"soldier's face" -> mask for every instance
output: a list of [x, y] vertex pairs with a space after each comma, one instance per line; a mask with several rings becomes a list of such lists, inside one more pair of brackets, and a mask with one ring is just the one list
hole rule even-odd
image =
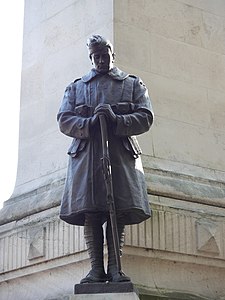
[[113, 68], [114, 56], [114, 55], [108, 47], [102, 47], [94, 52], [91, 56], [91, 60], [94, 67], [98, 72], [103, 74], [108, 72], [109, 70]]

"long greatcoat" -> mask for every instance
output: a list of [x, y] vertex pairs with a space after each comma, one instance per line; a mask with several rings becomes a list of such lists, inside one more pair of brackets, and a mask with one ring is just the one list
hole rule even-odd
[[150, 212], [145, 181], [140, 155], [141, 151], [135, 136], [148, 131], [153, 121], [153, 114], [147, 89], [141, 80], [137, 77], [126, 73], [115, 67], [106, 74], [99, 74], [94, 68], [86, 75], [70, 84], [66, 89], [62, 103], [57, 117], [60, 129], [64, 134], [73, 138], [72, 143], [68, 151], [69, 159], [67, 174], [60, 212], [60, 218], [69, 224], [84, 225], [85, 213], [98, 212], [102, 212], [107, 215], [108, 209], [106, 199], [106, 189], [103, 176], [101, 159], [102, 152], [100, 126], [98, 122], [92, 127], [91, 120], [95, 108], [98, 104], [103, 103], [110, 104], [117, 117], [116, 123], [108, 122], [109, 148], [112, 169], [113, 189], [116, 209], [117, 213], [122, 213], [125, 224], [134, 224], [139, 223], [150, 217]]

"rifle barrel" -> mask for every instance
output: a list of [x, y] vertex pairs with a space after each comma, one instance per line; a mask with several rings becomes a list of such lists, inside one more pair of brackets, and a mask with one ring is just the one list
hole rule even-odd
[[116, 260], [118, 271], [119, 272], [121, 272], [121, 264], [119, 246], [119, 241], [117, 225], [117, 220], [116, 216], [115, 203], [113, 193], [112, 176], [111, 169], [112, 171], [109, 153], [109, 144], [106, 119], [104, 115], [100, 115], [99, 118], [101, 131], [102, 147], [103, 156], [102, 159], [102, 167], [106, 186], [107, 196], [107, 202], [109, 207], [109, 211], [112, 233], [113, 239], [113, 243]]

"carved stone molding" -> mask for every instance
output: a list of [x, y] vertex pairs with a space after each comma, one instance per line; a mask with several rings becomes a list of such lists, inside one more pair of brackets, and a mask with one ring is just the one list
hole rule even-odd
[[[225, 173], [200, 167], [159, 159], [145, 155], [142, 158], [144, 168], [148, 191], [149, 194], [159, 196], [166, 197], [189, 202], [200, 203], [202, 204], [225, 208]], [[62, 175], [62, 169], [61, 172], [61, 176], [59, 179], [24, 194], [13, 197], [6, 202], [0, 213], [0, 225], [2, 225], [51, 208], [59, 205], [61, 200], [65, 179]], [[23, 210], [25, 206], [27, 209]]]
[[46, 228], [44, 227], [33, 227], [35, 228], [28, 229], [29, 243], [28, 241], [29, 246], [28, 255], [28, 259], [30, 260], [45, 256], [45, 240], [46, 240], [45, 236], [46, 232]]
[[[202, 259], [207, 258], [214, 258], [225, 261], [225, 241], [223, 237], [225, 234], [225, 213], [223, 209], [218, 209], [208, 208], [208, 211], [204, 210], [205, 206], [199, 204], [196, 207], [185, 205], [185, 202], [155, 196], [150, 199], [152, 203], [152, 217], [145, 222], [135, 225], [126, 226], [125, 246], [133, 247], [150, 251], [161, 251], [165, 257], [171, 253], [198, 257]], [[51, 209], [26, 218], [18, 222], [8, 224], [1, 227], [0, 238], [0, 271], [3, 273], [47, 262], [80, 253], [86, 250], [82, 226], [73, 226], [65, 223], [58, 218], [58, 207]], [[179, 203], [180, 207], [176, 207]]]
[[221, 248], [220, 243], [223, 241], [220, 241], [220, 229], [218, 225], [218, 224], [210, 222], [204, 221], [197, 221], [196, 223], [197, 243], [197, 250], [201, 252], [205, 252], [209, 254], [219, 255], [221, 251], [220, 248]]

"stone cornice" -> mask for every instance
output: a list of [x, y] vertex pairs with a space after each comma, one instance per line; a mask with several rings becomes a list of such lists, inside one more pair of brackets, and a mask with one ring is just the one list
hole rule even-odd
[[[147, 185], [148, 193], [152, 195], [162, 196], [185, 201], [198, 203], [213, 206], [225, 208], [225, 172], [174, 162], [143, 155], [142, 157]], [[6, 202], [0, 213], [0, 225], [17, 220], [36, 213], [59, 205], [61, 200], [64, 182], [65, 178], [60, 177], [58, 180], [54, 179], [54, 181], [24, 194], [13, 197]]]

